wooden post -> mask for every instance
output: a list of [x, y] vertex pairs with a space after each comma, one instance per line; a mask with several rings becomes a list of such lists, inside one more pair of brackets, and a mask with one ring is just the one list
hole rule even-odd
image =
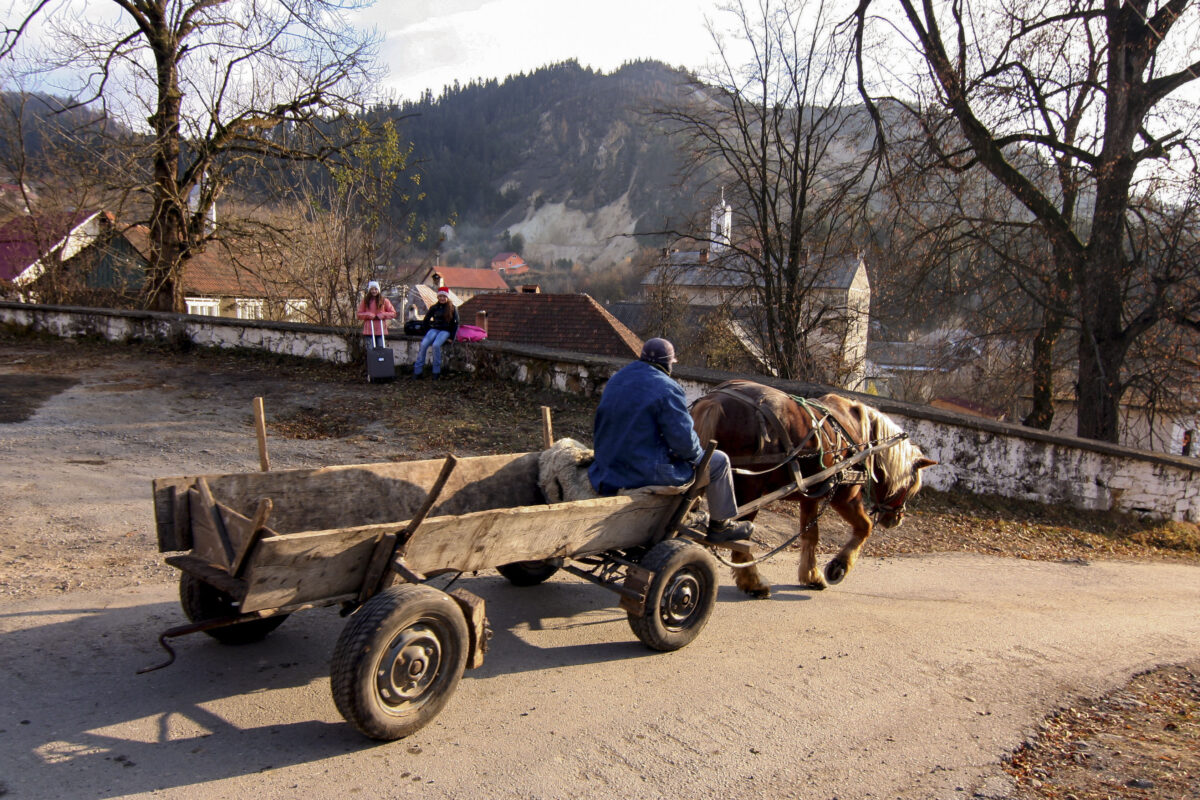
[[550, 408], [546, 406], [541, 406], [544, 444], [544, 449], [550, 449], [554, 442]]
[[270, 464], [267, 449], [264, 408], [262, 396], [253, 398], [253, 405], [261, 471], [270, 471]]

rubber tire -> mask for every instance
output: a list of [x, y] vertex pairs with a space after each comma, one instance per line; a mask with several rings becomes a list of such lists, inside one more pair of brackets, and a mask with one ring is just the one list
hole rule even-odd
[[[227, 594], [187, 572], [182, 572], [180, 578], [179, 588], [181, 605], [190, 622], [199, 622], [238, 615], [240, 611], [235, 601]], [[204, 631], [209, 636], [224, 644], [231, 645], [241, 645], [260, 641], [281, 625], [289, 615], [280, 614], [273, 616]]]
[[[443, 592], [425, 585], [403, 584], [385, 589], [374, 596], [355, 613], [342, 631], [334, 650], [331, 667], [331, 689], [336, 706], [344, 718], [365, 736], [381, 740], [394, 740], [410, 735], [429, 723], [443, 708], [456, 688], [465, 668], [469, 646], [469, 633], [464, 614], [455, 601]], [[412, 661], [414, 666], [432, 661], [428, 657], [432, 646], [440, 656], [431, 673], [419, 676], [416, 694], [400, 702], [390, 703], [379, 678], [396, 675], [394, 670], [383, 670], [383, 660], [393, 655], [392, 665], [398, 664], [402, 655], [417, 650], [425, 657]], [[408, 640], [403, 652], [389, 652], [403, 638]], [[413, 640], [424, 640], [423, 644], [413, 644]]]
[[628, 615], [629, 625], [638, 639], [652, 649], [670, 652], [684, 647], [697, 637], [706, 624], [714, 608], [719, 580], [715, 561], [705, 548], [684, 539], [668, 539], [655, 545], [639, 562], [640, 566], [654, 573], [647, 591], [644, 616]]
[[498, 572], [512, 584], [519, 587], [527, 587], [541, 584], [557, 573], [564, 563], [562, 558], [551, 558], [542, 560], [515, 562], [497, 567]]

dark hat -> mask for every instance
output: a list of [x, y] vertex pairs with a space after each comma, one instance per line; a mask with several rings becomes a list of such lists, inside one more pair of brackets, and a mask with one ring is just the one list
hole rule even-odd
[[668, 340], [661, 338], [651, 338], [644, 343], [641, 353], [640, 360], [666, 367], [677, 362], [673, 345]]

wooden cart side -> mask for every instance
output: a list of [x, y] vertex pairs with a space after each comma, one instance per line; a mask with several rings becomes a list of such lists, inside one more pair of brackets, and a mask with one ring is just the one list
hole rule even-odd
[[637, 498], [620, 496], [561, 503], [549, 506], [512, 508], [454, 518], [428, 519], [416, 534], [404, 554], [404, 563], [418, 574], [446, 568], [466, 572], [489, 568], [509, 563], [559, 557], [575, 557], [616, 549], [648, 544], [678, 501], [674, 496], [648, 495]]
[[[218, 501], [249, 516], [263, 497], [273, 500], [272, 528], [282, 533], [331, 530], [408, 519], [417, 511], [435, 481], [443, 463], [442, 459], [419, 461], [337, 466], [314, 469], [157, 478], [153, 482], [156, 525], [160, 552], [191, 550], [195, 543], [187, 492], [203, 476]], [[432, 513], [443, 516], [517, 505], [537, 505], [545, 501], [537, 484], [537, 452], [462, 458]]]
[[[678, 499], [672, 496], [602, 498], [559, 504], [488, 510], [456, 516], [429, 517], [414, 536], [404, 556], [405, 564], [416, 573], [456, 570], [468, 572], [519, 561], [582, 555], [646, 543], [654, 530], [664, 522]], [[365, 579], [372, 552], [379, 538], [405, 527], [403, 522], [261, 538], [244, 571], [248, 587], [242, 605], [243, 612], [308, 602], [334, 595], [357, 592]]]

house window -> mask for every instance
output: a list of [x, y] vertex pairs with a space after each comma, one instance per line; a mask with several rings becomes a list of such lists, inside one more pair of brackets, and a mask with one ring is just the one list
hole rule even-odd
[[220, 303], [219, 299], [209, 298], [186, 298], [187, 314], [210, 316], [219, 316], [219, 309]]
[[260, 299], [238, 299], [235, 301], [237, 318], [247, 320], [261, 320], [264, 316], [264, 301]]
[[303, 299], [286, 299], [284, 305], [284, 318], [287, 320], [304, 319], [308, 308], [308, 301]]

